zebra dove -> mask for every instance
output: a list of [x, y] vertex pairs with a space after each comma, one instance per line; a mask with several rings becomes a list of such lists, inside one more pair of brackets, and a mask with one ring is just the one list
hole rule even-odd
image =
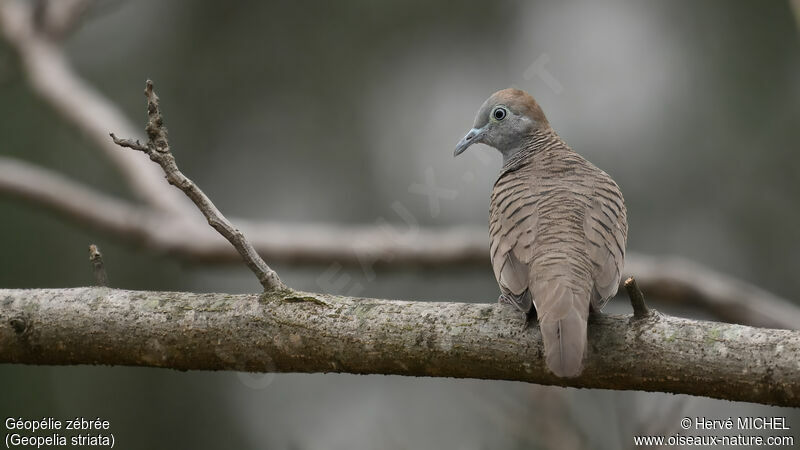
[[457, 145], [454, 155], [458, 155], [475, 143], [482, 143], [497, 149], [503, 155], [503, 166], [491, 193], [489, 230], [491, 263], [501, 292], [499, 302], [513, 305], [526, 315], [526, 324], [538, 318], [544, 345], [544, 356], [547, 367], [558, 377], [580, 376], [587, 340], [587, 321], [590, 310], [598, 312], [617, 291], [624, 259], [627, 232], [626, 209], [618, 185], [604, 172], [570, 149], [551, 127], [537, 102], [526, 92], [514, 88], [493, 93], [480, 108], [472, 128]]

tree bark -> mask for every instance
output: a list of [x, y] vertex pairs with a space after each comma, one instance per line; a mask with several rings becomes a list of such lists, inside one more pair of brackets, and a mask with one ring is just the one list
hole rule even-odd
[[557, 378], [547, 371], [542, 358], [543, 348], [538, 326], [522, 330], [523, 317], [504, 305], [380, 300], [297, 292], [289, 290], [249, 295], [132, 291], [97, 287], [62, 289], [0, 290], [0, 362], [56, 365], [91, 364], [145, 366], [190, 370], [230, 370], [260, 372], [330, 372], [514, 380], [548, 385], [625, 390], [660, 391], [785, 406], [800, 406], [800, 331], [767, 329], [671, 317], [650, 311], [645, 317], [603, 315], [590, 317], [588, 348], [583, 375], [570, 379]]

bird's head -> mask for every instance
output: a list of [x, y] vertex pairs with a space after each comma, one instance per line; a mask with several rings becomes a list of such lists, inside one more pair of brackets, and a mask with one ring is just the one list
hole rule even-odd
[[527, 92], [517, 89], [509, 88], [494, 93], [483, 104], [477, 114], [473, 127], [461, 140], [457, 145], [454, 152], [454, 156], [458, 156], [474, 143], [482, 143], [498, 149], [506, 157], [510, 156], [520, 149], [523, 142], [537, 131], [549, 128], [548, 121], [538, 104]]

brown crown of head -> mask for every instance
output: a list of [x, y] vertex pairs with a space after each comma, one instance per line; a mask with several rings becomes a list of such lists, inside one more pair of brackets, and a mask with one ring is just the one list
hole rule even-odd
[[507, 156], [520, 149], [521, 143], [538, 130], [544, 130], [549, 129], [549, 124], [541, 108], [531, 95], [524, 91], [513, 88], [509, 88], [494, 93], [483, 103], [476, 116], [473, 127], [462, 139], [456, 147], [454, 155], [458, 155], [475, 143], [483, 143], [495, 148]]
[[514, 88], [508, 88], [496, 92], [489, 97], [482, 106], [480, 112], [485, 112], [488, 122], [488, 115], [493, 107], [497, 105], [504, 105], [517, 114], [525, 116], [533, 120], [541, 126], [549, 125], [547, 119], [540, 106], [531, 95], [522, 90]]

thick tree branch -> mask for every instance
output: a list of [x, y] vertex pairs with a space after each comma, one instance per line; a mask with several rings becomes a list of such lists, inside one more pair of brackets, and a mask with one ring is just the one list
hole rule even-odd
[[626, 390], [660, 391], [785, 406], [800, 406], [800, 332], [759, 328], [670, 317], [655, 313], [636, 321], [630, 316], [601, 316], [590, 319], [588, 348], [584, 373], [576, 379], [560, 379], [549, 373], [543, 363], [541, 335], [536, 325], [521, 332], [522, 317], [510, 308], [495, 304], [435, 303], [364, 299], [286, 291], [255, 295], [242, 295], [128, 291], [105, 288], [0, 290], [0, 362], [35, 364], [97, 364], [163, 367], [184, 370], [223, 370], [285, 372], [331, 372], [515, 380], [549, 385]]

